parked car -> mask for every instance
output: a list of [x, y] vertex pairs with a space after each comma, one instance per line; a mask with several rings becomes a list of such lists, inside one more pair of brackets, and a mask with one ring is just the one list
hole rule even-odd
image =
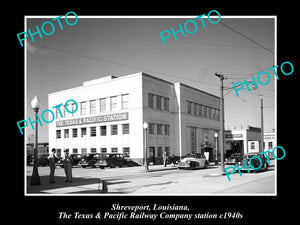
[[[249, 170], [252, 171], [264, 171], [268, 170], [269, 165], [267, 160], [264, 154], [261, 155], [259, 152], [254, 152], [252, 153], [248, 153], [244, 155], [243, 160], [245, 160], [247, 162]], [[262, 165], [259, 170], [255, 170], [251, 167], [258, 168], [260, 165], [260, 160], [255, 157], [256, 158], [252, 158], [253, 156], [257, 156], [261, 159], [262, 163]], [[242, 162], [239, 163], [239, 168], [241, 168], [241, 171], [247, 171], [247, 168], [244, 168], [241, 167], [245, 167], [244, 163]], [[251, 163], [252, 167], [249, 165], [249, 161], [252, 157]]]
[[[69, 156], [73, 159], [72, 163], [72, 167], [73, 166], [79, 165], [78, 164], [81, 160], [82, 159], [82, 155], [80, 154], [72, 154]], [[58, 160], [59, 161], [55, 164], [58, 165], [62, 168], [64, 167], [62, 161], [62, 157], [59, 157]]]
[[101, 153], [89, 153], [84, 155], [83, 155], [81, 159], [78, 163], [78, 166], [81, 166], [83, 168], [90, 167], [94, 167], [99, 166], [99, 160], [105, 155]]
[[196, 153], [192, 154], [188, 153], [177, 165], [178, 169], [190, 169], [203, 168], [207, 168], [209, 163], [204, 154], [200, 153]]
[[105, 167], [115, 168], [116, 166], [121, 167], [126, 165], [131, 166], [135, 165], [132, 163], [135, 163], [131, 160], [127, 158], [126, 160], [124, 156], [122, 153], [106, 153], [99, 161], [99, 165], [102, 169]]
[[232, 153], [230, 157], [226, 158], [224, 163], [228, 165], [239, 163], [243, 161], [243, 153]]
[[33, 166], [34, 156], [33, 154], [29, 154], [27, 157], [27, 166]]

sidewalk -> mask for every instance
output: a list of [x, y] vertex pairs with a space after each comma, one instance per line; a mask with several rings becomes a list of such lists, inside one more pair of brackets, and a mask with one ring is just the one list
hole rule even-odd
[[[32, 166], [28, 172], [27, 170], [27, 190], [24, 191], [29, 195], [42, 194], [78, 194], [98, 194], [107, 193], [107, 186], [110, 182], [106, 182], [107, 178], [106, 172], [111, 173], [117, 173], [120, 177], [133, 176], [142, 176], [148, 174], [157, 172], [173, 170], [177, 170], [177, 167], [172, 165], [168, 165], [165, 167], [162, 165], [149, 165], [147, 172], [143, 166], [133, 167], [125, 167], [118, 170], [118, 168], [114, 169], [106, 169], [99, 171], [104, 172], [103, 177], [99, 176], [94, 176], [92, 177], [87, 174], [88, 176], [76, 175], [77, 169], [81, 170], [81, 174], [85, 171], [89, 172], [88, 170], [80, 168], [73, 168], [73, 183], [65, 182], [65, 178], [63, 170], [57, 169], [55, 173], [55, 178], [56, 184], [49, 184], [48, 166], [43, 168], [39, 167], [40, 175], [41, 185], [37, 186], [30, 186], [30, 182]], [[109, 194], [120, 193], [115, 191], [109, 186]], [[97, 169], [93, 172], [97, 173]]]

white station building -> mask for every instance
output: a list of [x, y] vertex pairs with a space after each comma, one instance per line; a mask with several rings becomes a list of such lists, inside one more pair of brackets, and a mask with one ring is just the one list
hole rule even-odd
[[[168, 155], [183, 156], [188, 153], [208, 152], [210, 161], [214, 161], [216, 156], [216, 132], [219, 132], [220, 122], [220, 98], [216, 96], [181, 83], [172, 83], [141, 72], [121, 77], [109, 76], [85, 82], [82, 86], [49, 94], [48, 99], [49, 108], [73, 99], [77, 102], [78, 110], [74, 113], [67, 112], [63, 104], [61, 108], [62, 117], [56, 108], [56, 120], [49, 124], [49, 149], [56, 148], [58, 157], [64, 149], [69, 149], [71, 153], [107, 153], [116, 152], [123, 153], [141, 164], [144, 156], [145, 131], [143, 127], [144, 122], [148, 122], [147, 136], [147, 155], [149, 161], [158, 164], [162, 162], [162, 154], [166, 151]], [[69, 111], [75, 111], [77, 105], [73, 103], [67, 106]], [[217, 157], [221, 158], [218, 152]]]

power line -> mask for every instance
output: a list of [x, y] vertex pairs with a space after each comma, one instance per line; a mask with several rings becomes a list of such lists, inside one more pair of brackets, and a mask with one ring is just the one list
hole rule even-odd
[[243, 34], [234, 29], [227, 25], [222, 22], [218, 22], [228, 29], [236, 33], [246, 39], [252, 42], [266, 50], [271, 53], [274, 54], [274, 51], [273, 51], [257, 42], [258, 41], [255, 41], [250, 38], [249, 38]]
[[43, 48], [60, 52], [67, 54], [76, 56], [89, 59], [91, 60], [100, 61], [107, 63], [112, 64], [119, 66], [135, 69], [139, 71], [147, 71], [152, 73], [159, 74], [167, 76], [174, 77], [181, 79], [187, 80], [200, 83], [203, 84], [215, 86], [219, 86], [218, 84], [212, 83], [204, 82], [197, 80], [184, 77], [182, 77], [165, 73], [155, 71], [147, 69], [141, 67], [133, 66], [121, 63], [115, 62], [108, 60], [85, 55], [78, 53], [68, 51], [51, 47], [41, 45], [33, 44], [31, 44]]

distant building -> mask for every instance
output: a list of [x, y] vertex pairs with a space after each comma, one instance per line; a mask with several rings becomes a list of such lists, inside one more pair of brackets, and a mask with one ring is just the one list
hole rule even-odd
[[225, 128], [226, 152], [226, 157], [229, 157], [231, 154], [236, 153], [242, 153], [244, 154], [254, 152], [259, 152], [260, 145], [261, 139], [261, 129], [262, 128], [252, 127], [248, 125], [238, 125], [234, 126], [229, 126]]
[[269, 150], [269, 149], [272, 150], [275, 146], [276, 148], [275, 132], [267, 132], [265, 133], [264, 134], [264, 151]]
[[[42, 143], [38, 143], [38, 156], [40, 156], [40, 155], [49, 153], [49, 143], [47, 142], [40, 142]], [[34, 154], [34, 144], [32, 143], [27, 143], [27, 155]]]
[[[220, 98], [216, 96], [181, 83], [172, 83], [141, 72], [117, 78], [118, 77], [110, 76], [85, 82], [82, 86], [49, 94], [48, 99], [49, 109], [70, 99], [76, 100], [79, 109], [73, 114], [68, 113], [62, 105], [63, 119], [56, 108], [56, 120], [49, 124], [49, 149], [56, 148], [58, 157], [64, 148], [70, 149], [70, 153], [106, 153], [117, 152], [127, 154], [133, 159], [141, 163], [144, 157], [144, 142], [145, 144], [143, 125], [144, 121], [148, 122], [147, 141], [148, 160], [156, 164], [161, 163], [162, 155], [166, 151], [168, 155], [183, 156], [188, 153], [205, 152], [210, 153], [209, 159], [213, 159], [215, 144], [215, 133], [219, 132], [220, 122]], [[75, 103], [67, 106], [70, 111], [74, 111]]]

